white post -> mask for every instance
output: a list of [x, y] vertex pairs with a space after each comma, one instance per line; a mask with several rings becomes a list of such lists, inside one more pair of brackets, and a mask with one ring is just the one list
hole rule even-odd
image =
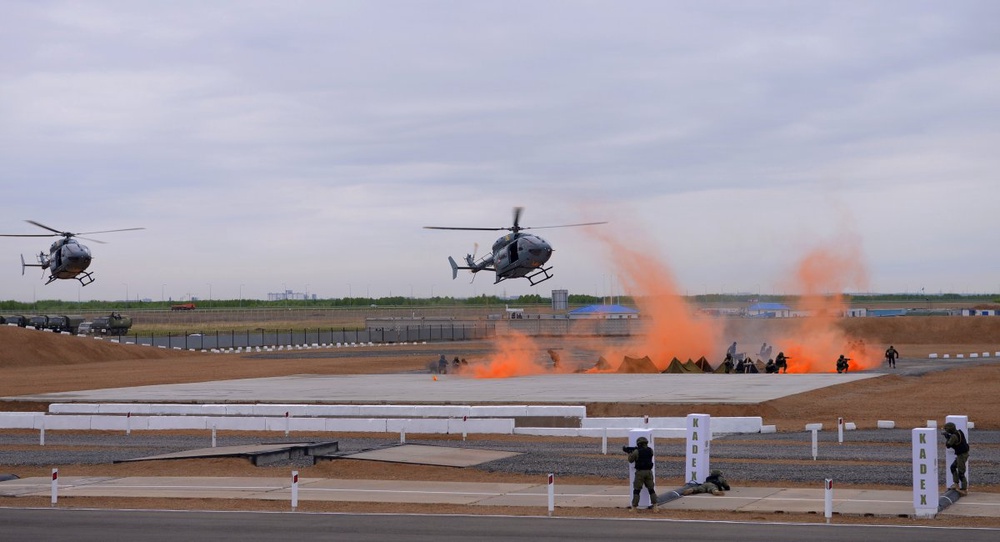
[[685, 480], [691, 482], [704, 483], [709, 473], [709, 465], [711, 434], [710, 415], [704, 414], [689, 414], [686, 419], [687, 429]]
[[[959, 482], [954, 479], [950, 468], [956, 457], [954, 450], [946, 447], [945, 452], [946, 488], [950, 488], [954, 484]], [[950, 415], [945, 418], [945, 423], [954, 423], [957, 429], [962, 431], [968, 441], [969, 437], [968, 424], [968, 417], [963, 415]], [[967, 482], [971, 479], [967, 463], [966, 476]]]
[[126, 418], [126, 435], [129, 436], [131, 432], [131, 414], [132, 413], [128, 412]]
[[649, 421], [649, 417], [648, 415], [644, 415], [644, 426], [648, 427]]
[[45, 444], [45, 429], [44, 418], [43, 418], [41, 423], [40, 430], [40, 446], [44, 446]]
[[548, 477], [548, 515], [551, 517], [554, 511], [554, 474], [549, 472]]
[[831, 522], [833, 507], [833, 483], [832, 479], [825, 479], [825, 492], [824, 513], [827, 523]]
[[913, 502], [915, 510], [915, 516], [919, 518], [933, 518], [938, 510], [938, 491], [937, 438], [935, 429], [927, 428], [914, 428], [912, 432], [912, 462]]
[[462, 436], [462, 440], [466, 442], [467, 436], [467, 432], [466, 425], [468, 416], [466, 414], [464, 417], [463, 415], [463, 420], [462, 429], [463, 427]]
[[[654, 457], [653, 476], [655, 481], [655, 449], [654, 438], [651, 430], [645, 429], [630, 429], [628, 435], [628, 446], [636, 447], [638, 438], [643, 437], [647, 439], [649, 447], [653, 449], [654, 453]], [[632, 494], [632, 490], [635, 479], [635, 467], [634, 463], [629, 463], [629, 503], [631, 504]], [[647, 489], [643, 488], [640, 494], [639, 507], [647, 507], [651, 505], [651, 499]]]
[[812, 456], [813, 460], [817, 460], [818, 454], [818, 429], [811, 429], [811, 446]]
[[604, 427], [603, 431], [602, 444], [601, 450], [603, 455], [607, 455], [607, 427]]
[[298, 503], [298, 471], [292, 471], [291, 501], [291, 507], [294, 512], [297, 509]]
[[217, 427], [214, 423], [212, 427], [211, 438], [211, 448], [215, 448], [217, 444]]
[[838, 443], [841, 444], [843, 443], [844, 429], [844, 422], [842, 417], [838, 417]]
[[405, 444], [406, 442], [406, 435], [405, 428], [401, 428], [400, 431], [400, 444]]
[[285, 416], [285, 437], [289, 437], [289, 412], [286, 411]]
[[51, 506], [56, 506], [58, 498], [58, 468], [52, 469], [51, 488]]

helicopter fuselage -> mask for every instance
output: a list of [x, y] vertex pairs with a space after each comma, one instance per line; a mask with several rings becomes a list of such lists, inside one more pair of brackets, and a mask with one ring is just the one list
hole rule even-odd
[[550, 259], [552, 252], [551, 245], [539, 236], [519, 232], [506, 235], [498, 239], [493, 245], [493, 262], [497, 278], [496, 282], [510, 278], [520, 278], [536, 272]]
[[86, 271], [92, 260], [92, 256], [88, 247], [79, 243], [74, 238], [56, 240], [50, 248], [50, 254], [46, 260], [43, 253], [39, 255], [40, 264], [49, 268], [50, 276], [59, 279], [71, 279]]

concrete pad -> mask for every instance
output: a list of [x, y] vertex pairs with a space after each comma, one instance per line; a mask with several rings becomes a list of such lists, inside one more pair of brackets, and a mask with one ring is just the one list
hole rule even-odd
[[385, 402], [406, 403], [444, 403], [507, 404], [524, 402], [560, 404], [599, 402], [680, 404], [695, 403], [753, 404], [843, 383], [877, 377], [883, 374], [862, 372], [847, 374], [721, 375], [711, 374], [582, 374], [544, 375], [497, 379], [479, 379], [454, 375], [439, 375], [436, 382], [427, 374], [350, 375], [300, 375], [284, 377], [77, 391], [9, 397], [5, 399], [53, 402], [141, 402], [240, 403], [248, 396], [262, 403], [325, 403], [335, 396], [338, 403], [370, 404], [373, 397]]
[[468, 467], [499, 459], [521, 455], [517, 452], [510, 452], [447, 447], [406, 444], [387, 448], [363, 452], [346, 456], [346, 458], [401, 463], [433, 465], [457, 467]]
[[[323, 501], [443, 504], [474, 504], [483, 499], [494, 495], [520, 492], [529, 487], [529, 484], [474, 484], [455, 482], [421, 482], [365, 480], [320, 480], [303, 488], [300, 481], [299, 498], [303, 499]], [[287, 496], [276, 492], [268, 497], [290, 499], [290, 489]]]
[[132, 462], [158, 460], [220, 457], [235, 456], [244, 456], [270, 452], [297, 447], [305, 447], [314, 443], [308, 442], [303, 443], [292, 443], [257, 445], [247, 445], [203, 448], [145, 457], [122, 460], [117, 462]]
[[973, 491], [968, 495], [963, 497], [956, 503], [939, 513], [940, 516], [960, 517], [997, 517], [1000, 513], [1000, 494], [992, 493], [977, 493]]

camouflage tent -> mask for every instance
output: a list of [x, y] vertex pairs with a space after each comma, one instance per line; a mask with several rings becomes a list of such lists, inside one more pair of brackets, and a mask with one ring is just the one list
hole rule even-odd
[[607, 372], [613, 370], [611, 365], [602, 355], [593, 367], [588, 369], [582, 368], [576, 370], [575, 373], [585, 373], [593, 371], [603, 372]]
[[625, 356], [623, 361], [616, 371], [619, 373], [627, 373], [631, 374], [642, 373], [659, 373], [658, 369], [648, 356], [644, 356], [643, 358], [632, 358], [628, 356]]
[[698, 359], [698, 360], [694, 362], [703, 372], [713, 372], [713, 370], [707, 359], [703, 356]]
[[[661, 373], [669, 373], [690, 374], [695, 372], [699, 373], [702, 372], [700, 368], [695, 367], [692, 361], [689, 366], [687, 363], [682, 363], [675, 357]], [[695, 370], [691, 370], [693, 366]]]

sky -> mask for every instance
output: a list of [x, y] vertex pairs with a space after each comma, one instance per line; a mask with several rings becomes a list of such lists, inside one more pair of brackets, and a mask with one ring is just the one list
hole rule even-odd
[[[146, 230], [93, 235], [92, 285], [62, 279], [46, 286], [38, 268], [21, 273], [19, 254], [30, 262], [53, 238], [0, 238], [0, 300], [257, 299], [285, 289], [323, 297], [550, 295], [553, 289], [598, 296], [634, 294], [622, 280], [616, 245], [643, 254], [670, 270], [680, 293], [794, 294], [793, 270], [816, 247], [840, 247], [860, 270], [837, 287], [852, 292], [992, 293], [1000, 291], [997, 208], [1000, 197], [1000, 3], [989, 1], [766, 1], [582, 1], [68, 2], [0, 0], [0, 234], [44, 233], [25, 219], [74, 233], [138, 227]], [[605, 221], [607, 225], [534, 231], [554, 245], [552, 279], [533, 287], [524, 278], [495, 284], [489, 272], [452, 279], [447, 257], [485, 251], [502, 232], [426, 230], [424, 226], [508, 227], [514, 207], [523, 206], [522, 227]]]

